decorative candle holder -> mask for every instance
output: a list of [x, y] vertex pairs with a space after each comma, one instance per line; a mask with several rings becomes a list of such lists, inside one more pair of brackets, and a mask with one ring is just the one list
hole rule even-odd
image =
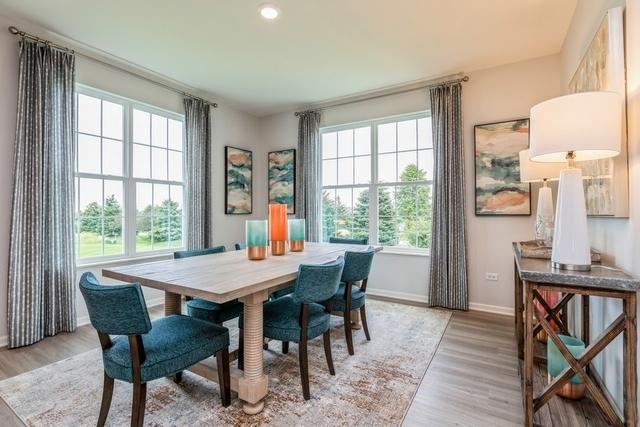
[[271, 254], [275, 256], [284, 255], [286, 250], [287, 230], [287, 205], [283, 204], [269, 204], [269, 231], [271, 250]]
[[[548, 338], [547, 345], [547, 366], [549, 382], [553, 381], [553, 379], [561, 374], [563, 370], [568, 367], [568, 363], [550, 338]], [[585, 390], [585, 386], [580, 375], [576, 374], [558, 391], [557, 395], [574, 400], [579, 400], [584, 396]], [[570, 336], [562, 335], [557, 335], [560, 339], [567, 347], [572, 355], [577, 358], [582, 355], [585, 349], [585, 343], [579, 339]]]
[[267, 257], [268, 237], [268, 224], [267, 220], [248, 220], [246, 223], [246, 249], [248, 260], [262, 260]]
[[288, 224], [289, 242], [290, 250], [293, 252], [301, 252], [304, 250], [305, 236], [305, 219], [289, 219]]

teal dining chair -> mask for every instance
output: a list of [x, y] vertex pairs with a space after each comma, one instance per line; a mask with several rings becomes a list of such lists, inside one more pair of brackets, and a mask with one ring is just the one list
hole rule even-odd
[[[219, 324], [237, 317], [242, 313], [243, 305], [237, 300], [230, 301], [222, 304], [217, 303], [198, 298], [187, 299], [187, 311], [188, 315], [196, 318], [214, 323]], [[225, 252], [225, 246], [217, 246], [208, 248], [196, 250], [191, 250], [174, 252], [174, 258], [177, 259], [221, 253]]]
[[[280, 341], [284, 343], [293, 342], [298, 343], [299, 361], [302, 387], [305, 400], [310, 400], [308, 370], [307, 341], [322, 335], [324, 344], [324, 350], [330, 374], [335, 375], [332, 357], [330, 339], [330, 326], [331, 300], [337, 291], [344, 264], [343, 256], [330, 263], [319, 265], [300, 265], [293, 293], [265, 303], [263, 309], [263, 331], [264, 337]], [[243, 334], [243, 317], [239, 321], [240, 334]]]
[[246, 244], [244, 243], [235, 243], [235, 250], [241, 250], [246, 249]]
[[102, 350], [104, 370], [104, 382], [101, 406], [97, 426], [104, 426], [111, 404], [115, 379], [133, 384], [131, 426], [143, 426], [147, 382], [179, 373], [185, 369], [209, 357], [215, 356], [217, 362], [222, 403], [225, 407], [230, 405], [229, 333], [227, 328], [187, 316], [172, 315], [151, 322], [140, 284], [102, 285], [92, 273], [84, 273], [81, 277], [79, 286], [87, 307], [91, 323], [97, 331]]
[[367, 245], [368, 243], [368, 238], [352, 239], [346, 238], [330, 237], [329, 239], [329, 243], [348, 244], [352, 244]]
[[367, 323], [365, 306], [366, 300], [366, 289], [369, 275], [375, 251], [371, 245], [367, 250], [362, 252], [348, 251], [345, 252], [345, 264], [342, 274], [341, 281], [336, 294], [332, 299], [333, 309], [337, 312], [341, 312], [344, 320], [345, 335], [347, 343], [347, 348], [350, 355], [354, 355], [354, 350], [351, 323], [351, 311], [359, 309], [362, 324], [367, 341], [371, 340]]

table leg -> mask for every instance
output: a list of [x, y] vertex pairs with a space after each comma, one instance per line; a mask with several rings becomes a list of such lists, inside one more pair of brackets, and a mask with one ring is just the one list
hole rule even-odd
[[527, 281], [524, 283], [525, 289], [525, 323], [524, 346], [524, 385], [525, 389], [524, 406], [524, 413], [525, 419], [523, 424], [527, 427], [533, 427], [533, 376], [534, 348], [533, 325], [533, 291], [531, 282]]
[[[581, 295], [581, 301], [582, 311], [581, 309], [582, 325], [581, 329], [582, 335], [582, 339], [586, 347], [588, 347], [590, 343], [590, 304], [589, 295]], [[589, 375], [591, 365], [589, 362], [585, 367], [585, 371]], [[565, 309], [562, 310], [566, 311]]]
[[176, 314], [181, 314], [182, 310], [182, 300], [181, 295], [165, 291], [165, 302], [164, 306], [165, 316]]
[[523, 359], [524, 355], [524, 349], [523, 347], [524, 341], [523, 308], [523, 290], [522, 281], [519, 276], [517, 265], [514, 261], [515, 295], [514, 305], [515, 325], [515, 329], [519, 359]]
[[266, 395], [268, 391], [268, 378], [263, 372], [263, 301], [267, 299], [268, 294], [265, 290], [239, 299], [244, 305], [244, 372], [238, 383], [238, 397], [244, 401], [243, 406], [244, 412], [252, 415], [260, 413], [264, 407], [263, 399]]
[[636, 323], [637, 301], [635, 293], [629, 293], [624, 299], [625, 328], [623, 334], [623, 362], [624, 370], [623, 374], [624, 378], [624, 404], [625, 424], [628, 426], [637, 426], [637, 360], [636, 356], [637, 338], [637, 325]]

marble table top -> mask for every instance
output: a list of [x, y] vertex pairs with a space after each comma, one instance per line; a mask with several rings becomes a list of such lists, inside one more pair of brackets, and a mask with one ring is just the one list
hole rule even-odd
[[550, 260], [533, 258], [525, 258], [521, 257], [517, 249], [517, 243], [513, 242], [513, 249], [520, 277], [522, 280], [542, 283], [576, 285], [606, 290], [619, 290], [636, 291], [640, 289], [640, 279], [636, 278], [613, 266], [602, 264], [593, 264], [590, 271], [573, 271], [552, 269]]

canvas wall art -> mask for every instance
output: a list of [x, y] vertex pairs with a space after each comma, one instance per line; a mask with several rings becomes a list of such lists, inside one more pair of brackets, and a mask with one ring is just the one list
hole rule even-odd
[[268, 153], [268, 199], [270, 204], [272, 203], [287, 204], [287, 214], [295, 214], [295, 157], [296, 149], [286, 149]]
[[624, 39], [623, 24], [623, 12], [621, 7], [616, 7], [607, 12], [569, 84], [570, 93], [604, 90], [620, 93], [624, 112], [621, 122], [623, 139], [620, 154], [613, 158], [576, 163], [582, 170], [587, 212], [589, 216], [618, 217], [628, 217], [628, 158], [626, 136], [625, 79]]
[[521, 119], [513, 121], [476, 125], [474, 129], [475, 151], [475, 209], [476, 215], [531, 215], [530, 183], [520, 183], [519, 152], [529, 147], [529, 119]]
[[226, 214], [248, 214], [252, 213], [252, 153], [253, 152], [229, 146], [225, 146], [225, 173], [226, 181], [225, 204], [225, 210]]

